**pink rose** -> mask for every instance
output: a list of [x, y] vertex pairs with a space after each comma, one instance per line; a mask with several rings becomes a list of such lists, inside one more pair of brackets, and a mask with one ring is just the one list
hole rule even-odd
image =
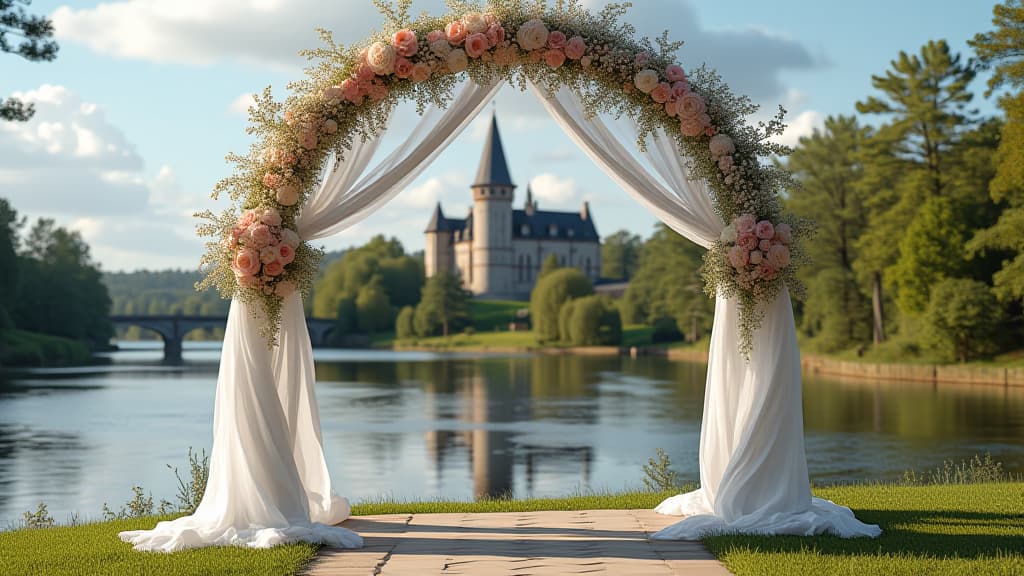
[[678, 116], [678, 100], [672, 99], [667, 102], [664, 105], [666, 113], [671, 117], [675, 117]]
[[356, 71], [356, 79], [360, 81], [368, 81], [374, 77], [375, 73], [372, 67], [368, 64], [364, 62], [359, 67]]
[[300, 134], [299, 143], [302, 147], [308, 150], [316, 149], [318, 142], [318, 137], [316, 132], [312, 130], [306, 130]]
[[241, 215], [238, 222], [238, 227], [244, 230], [256, 222], [257, 218], [257, 213], [253, 210], [248, 210]]
[[427, 38], [428, 43], [432, 43], [439, 40], [443, 39], [447, 39], [444, 31], [440, 30], [434, 30], [428, 33]]
[[296, 286], [294, 282], [288, 281], [279, 281], [275, 287], [274, 292], [277, 296], [284, 298], [289, 296], [295, 292]]
[[467, 30], [462, 21], [457, 20], [448, 24], [445, 30], [446, 38], [451, 45], [460, 45], [465, 39], [467, 35]]
[[790, 254], [789, 250], [785, 245], [777, 244], [778, 245], [771, 246], [767, 254], [767, 260], [769, 264], [778, 269], [786, 268], [790, 263]]
[[758, 240], [754, 234], [746, 233], [741, 233], [737, 238], [736, 244], [741, 247], [748, 251], [754, 250], [757, 246]]
[[680, 66], [673, 64], [666, 67], [666, 75], [667, 79], [671, 82], [676, 82], [683, 81], [686, 79], [684, 71]]
[[719, 157], [725, 155], [732, 155], [735, 151], [735, 146], [733, 140], [728, 135], [722, 134], [717, 134], [710, 139], [709, 146], [710, 151], [713, 157]]
[[295, 257], [295, 249], [287, 243], [281, 243], [274, 249], [276, 250], [275, 259], [283, 265], [291, 264]]
[[695, 116], [680, 116], [680, 130], [683, 135], [689, 137], [693, 137], [700, 136], [703, 132], [705, 126], [702, 118]]
[[282, 219], [279, 213], [276, 209], [272, 208], [268, 209], [262, 214], [261, 219], [262, 223], [272, 227], [277, 227], [281, 225]]
[[680, 115], [685, 116], [698, 117], [706, 111], [706, 105], [702, 97], [695, 92], [689, 91], [679, 97], [680, 105]]
[[650, 92], [651, 97], [656, 103], [663, 104], [667, 102], [671, 96], [669, 83], [661, 82]]
[[360, 90], [358, 81], [350, 77], [342, 82], [341, 86], [344, 98], [350, 102], [357, 105], [361, 104], [363, 97]]
[[756, 218], [751, 214], [743, 214], [736, 218], [735, 221], [736, 229], [739, 234], [744, 234], [751, 233], [754, 231], [756, 224]]
[[254, 250], [248, 249], [243, 249], [236, 254], [232, 263], [232, 268], [236, 275], [242, 277], [247, 277], [255, 275], [259, 271], [260, 265], [260, 254]]
[[561, 50], [553, 49], [545, 51], [544, 58], [546, 63], [551, 69], [556, 69], [562, 66], [566, 59], [565, 53]]
[[776, 238], [783, 243], [787, 245], [791, 243], [792, 239], [792, 229], [790, 225], [786, 223], [781, 223], [775, 228]]
[[252, 244], [257, 248], [262, 248], [270, 244], [271, 236], [271, 232], [269, 227], [263, 224], [258, 223], [251, 226], [247, 233]]
[[690, 90], [687, 82], [683, 81], [677, 81], [672, 84], [672, 93], [673, 97], [677, 99], [680, 98], [684, 95]]
[[396, 60], [395, 67], [395, 74], [398, 78], [403, 79], [409, 78], [412, 73], [413, 65], [411, 61], [404, 57], [400, 57]]
[[385, 98], [388, 94], [388, 90], [386, 86], [382, 83], [374, 82], [369, 86], [368, 93], [369, 97], [374, 101], [379, 101]]
[[276, 190], [276, 200], [278, 204], [285, 206], [292, 206], [296, 204], [298, 200], [298, 191], [296, 187], [292, 185], [286, 185]]
[[277, 276], [281, 274], [284, 270], [283, 265], [279, 262], [275, 260], [269, 263], [264, 264], [263, 269], [264, 274], [268, 276]]
[[490, 47], [488, 37], [482, 33], [475, 33], [468, 36], [465, 41], [465, 50], [468, 56], [474, 58], [478, 58]]
[[728, 253], [728, 258], [733, 267], [739, 269], [744, 267], [748, 262], [749, 252], [740, 246], [733, 246]]
[[430, 78], [431, 72], [430, 66], [424, 62], [419, 62], [414, 65], [411, 74], [411, 79], [415, 82], [422, 82]]
[[273, 262], [277, 260], [277, 250], [273, 247], [268, 247], [261, 248], [260, 255], [260, 260], [263, 264], [267, 264]]
[[505, 31], [503, 27], [496, 23], [492, 23], [486, 32], [487, 39], [492, 47], [497, 45], [504, 41], [505, 35]]
[[548, 48], [552, 49], [563, 50], [566, 46], [568, 41], [566, 35], [560, 31], [551, 31], [548, 36], [547, 43]]
[[392, 43], [398, 56], [410, 57], [416, 54], [418, 47], [418, 40], [415, 32], [409, 29], [401, 29], [393, 35]]
[[271, 188], [275, 188], [280, 185], [281, 181], [281, 176], [275, 173], [268, 172], [263, 176], [263, 183], [265, 187]]
[[758, 238], [763, 239], [771, 239], [775, 235], [774, 227], [770, 221], [766, 220], [762, 220], [756, 224], [755, 232]]
[[761, 239], [758, 244], [758, 248], [763, 252], [767, 252], [771, 246], [771, 241], [768, 239]]
[[584, 39], [579, 36], [575, 36], [570, 39], [566, 45], [565, 50], [566, 55], [569, 59], [578, 60], [583, 57], [587, 46]]

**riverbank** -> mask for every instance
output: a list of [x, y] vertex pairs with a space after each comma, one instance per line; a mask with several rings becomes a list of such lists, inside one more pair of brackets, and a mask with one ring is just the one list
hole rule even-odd
[[89, 364], [92, 360], [92, 351], [85, 343], [60, 337], [14, 329], [0, 331], [0, 366], [8, 368], [60, 367]]
[[[978, 484], [911, 486], [883, 484], [815, 488], [815, 495], [852, 508], [860, 520], [881, 525], [884, 534], [877, 539], [842, 539], [831, 536], [793, 537], [719, 536], [703, 540], [708, 550], [733, 573], [742, 576], [761, 574], [817, 575], [822, 574], [958, 574], [987, 575], [1024, 573], [1024, 482]], [[316, 546], [291, 545], [265, 550], [210, 548], [170, 554], [139, 554], [116, 538], [119, 531], [152, 527], [160, 518], [151, 517], [66, 527], [0, 532], [0, 574], [44, 574], [55, 576], [147, 574], [238, 574], [269, 576], [289, 576], [301, 573], [316, 556]], [[651, 509], [670, 493], [629, 493], [552, 499], [496, 500], [466, 503], [441, 501], [412, 503], [383, 502], [358, 504], [352, 508], [355, 516], [510, 512]], [[609, 540], [595, 536], [584, 540], [595, 553], [609, 552]], [[490, 535], [496, 544], [517, 538], [517, 528]], [[579, 526], [560, 526], [553, 529], [567, 531]]]

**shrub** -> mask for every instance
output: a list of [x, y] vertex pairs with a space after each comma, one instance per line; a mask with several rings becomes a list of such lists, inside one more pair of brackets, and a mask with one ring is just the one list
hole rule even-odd
[[593, 295], [566, 302], [560, 311], [559, 316], [560, 339], [575, 346], [614, 345], [621, 343], [622, 325], [618, 310], [614, 303], [601, 296]]
[[674, 318], [664, 317], [656, 319], [653, 323], [653, 330], [651, 338], [652, 343], [673, 342], [681, 340], [683, 336]]
[[954, 359], [964, 362], [981, 355], [991, 353], [995, 348], [995, 337], [1002, 312], [992, 290], [985, 283], [963, 278], [946, 278], [933, 287], [925, 318], [928, 328], [928, 343], [948, 359]]
[[414, 323], [415, 309], [411, 306], [404, 306], [397, 316], [395, 325], [396, 337], [399, 339], [407, 339], [412, 338], [416, 335]]
[[543, 342], [557, 341], [560, 337], [559, 330], [559, 313], [562, 307], [567, 301], [592, 294], [593, 290], [590, 280], [579, 270], [575, 268], [560, 268], [546, 275], [538, 281], [531, 295], [530, 308], [533, 325], [538, 341]]
[[657, 448], [655, 457], [649, 458], [648, 463], [643, 465], [642, 469], [644, 473], [643, 482], [647, 490], [653, 492], [660, 492], [676, 490], [680, 487], [679, 477], [678, 473], [671, 468], [671, 460], [661, 447]]

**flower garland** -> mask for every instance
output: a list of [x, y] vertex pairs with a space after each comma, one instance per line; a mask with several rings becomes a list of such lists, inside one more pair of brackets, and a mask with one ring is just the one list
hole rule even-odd
[[790, 182], [788, 173], [760, 159], [788, 152], [768, 139], [783, 130], [782, 112], [771, 122], [753, 128], [743, 120], [757, 108], [744, 97], [734, 96], [714, 73], [701, 67], [688, 73], [672, 57], [681, 44], [657, 38], [657, 50], [648, 39], [633, 40], [635, 29], [621, 21], [626, 7], [611, 5], [595, 15], [571, 0], [550, 8], [543, 2], [493, 0], [485, 7], [451, 0], [451, 15], [439, 18], [424, 15], [413, 20], [408, 14], [410, 0], [400, 0], [394, 5], [374, 0], [387, 20], [385, 30], [361, 44], [345, 47], [335, 44], [328, 32], [320, 31], [327, 47], [304, 52], [316, 64], [307, 71], [307, 78], [292, 85], [293, 93], [284, 103], [274, 101], [268, 88], [255, 100], [249, 132], [258, 138], [248, 155], [230, 155], [238, 169], [218, 184], [213, 196], [226, 191], [242, 212], [203, 213], [199, 234], [213, 238], [201, 263], [207, 275], [198, 288], [216, 286], [224, 297], [262, 303], [263, 333], [271, 346], [276, 342], [282, 299], [297, 290], [308, 294], [322, 253], [297, 237], [295, 219], [308, 194], [319, 184], [320, 170], [330, 154], [344, 155], [356, 138], [368, 138], [385, 129], [390, 112], [403, 100], [416, 100], [419, 109], [449, 102], [460, 79], [466, 76], [483, 85], [503, 78], [523, 90], [528, 79], [552, 92], [564, 86], [581, 96], [588, 114], [625, 115], [637, 124], [639, 147], [659, 129], [675, 138], [692, 176], [709, 181], [716, 210], [728, 225], [706, 255], [703, 270], [707, 294], [739, 299], [741, 350], [747, 355], [753, 346], [753, 334], [763, 318], [763, 303], [775, 298], [784, 285], [802, 295], [794, 272], [803, 255], [798, 241], [810, 231], [809, 224], [784, 218], [777, 197]]

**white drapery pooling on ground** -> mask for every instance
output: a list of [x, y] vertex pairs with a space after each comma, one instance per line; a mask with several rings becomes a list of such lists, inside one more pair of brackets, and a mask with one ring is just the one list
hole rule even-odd
[[[210, 545], [270, 546], [289, 541], [317, 542], [340, 547], [361, 547], [361, 537], [336, 525], [350, 515], [349, 503], [334, 493], [323, 453], [316, 397], [313, 359], [300, 296], [293, 293], [284, 304], [279, 345], [270, 352], [259, 332], [259, 305], [231, 302], [218, 380], [209, 481], [202, 502], [193, 515], [158, 524], [153, 530], [123, 532], [120, 537], [140, 550], [171, 551]], [[748, 364], [739, 353], [737, 303], [718, 298], [712, 338], [700, 449], [701, 489], [666, 500], [657, 511], [692, 516], [654, 535], [658, 538], [696, 539], [709, 532], [748, 532], [782, 534], [833, 533], [844, 537], [880, 534], [879, 528], [858, 522], [849, 509], [810, 496], [803, 441], [799, 354], [788, 293], [784, 291], [768, 308]], [[429, 109], [406, 139], [380, 164], [368, 170], [381, 137], [355, 142], [344, 158], [329, 167], [319, 189], [308, 197], [296, 222], [300, 237], [307, 242], [342, 232], [392, 199], [436, 158], [494, 96], [504, 82], [487, 87], [467, 82], [446, 110]], [[535, 88], [548, 110], [583, 150], [628, 192], [674, 230], [704, 247], [711, 246], [723, 227], [705, 183], [689, 179], [674, 141], [660, 131], [644, 153], [657, 174], [651, 174], [598, 118], [587, 118], [578, 96], [564, 89], [547, 100], [542, 89]]]

